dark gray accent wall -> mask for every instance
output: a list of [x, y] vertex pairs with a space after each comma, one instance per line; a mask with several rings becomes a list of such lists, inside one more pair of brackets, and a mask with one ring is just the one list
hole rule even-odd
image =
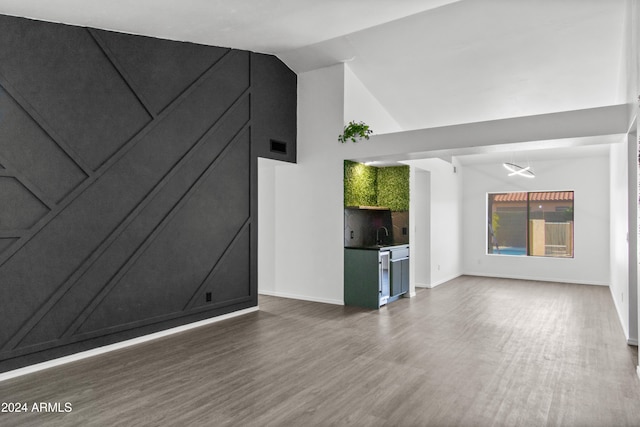
[[[275, 57], [243, 51], [169, 41], [0, 15], [0, 176], [0, 372], [257, 305], [257, 155], [295, 163], [296, 76]], [[287, 153], [271, 151], [273, 140], [285, 144]]]
[[[296, 127], [288, 124], [296, 122], [296, 105], [297, 97], [291, 96], [282, 96], [286, 94], [297, 94], [296, 80], [289, 77], [289, 70], [282, 62], [273, 60], [272, 56], [261, 54], [252, 54], [252, 115], [253, 119], [252, 126], [252, 133], [256, 146], [256, 155], [263, 157], [286, 161], [295, 162], [296, 156], [296, 145], [289, 142], [296, 140]], [[286, 153], [271, 150], [271, 141], [275, 141], [286, 145]]]

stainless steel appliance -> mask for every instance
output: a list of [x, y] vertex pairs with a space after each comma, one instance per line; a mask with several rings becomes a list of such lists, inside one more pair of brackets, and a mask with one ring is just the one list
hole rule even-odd
[[380, 300], [379, 305], [381, 306], [386, 304], [390, 296], [390, 251], [379, 251], [379, 296]]

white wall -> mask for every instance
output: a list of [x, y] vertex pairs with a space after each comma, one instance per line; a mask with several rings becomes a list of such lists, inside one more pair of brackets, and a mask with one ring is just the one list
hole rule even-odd
[[275, 162], [260, 162], [259, 177], [259, 279], [259, 293], [337, 304], [343, 304], [343, 161], [368, 152], [371, 148], [367, 141], [341, 144], [337, 139], [345, 123], [351, 120], [366, 121], [376, 132], [397, 130], [397, 124], [351, 72], [342, 64], [298, 74], [297, 164], [279, 164]]
[[263, 293], [274, 294], [276, 290], [275, 273], [275, 261], [276, 257], [275, 246], [275, 210], [276, 202], [275, 179], [275, 168], [278, 162], [268, 159], [258, 158], [258, 268], [258, 292]]
[[628, 342], [634, 345], [638, 345], [638, 306], [637, 304], [638, 286], [638, 196], [640, 194], [638, 183], [638, 148], [637, 131], [633, 125], [634, 130], [627, 136], [626, 147], [627, 145], [627, 184], [628, 192], [627, 196], [628, 216], [628, 273], [628, 297], [625, 301], [629, 311], [629, 329]]
[[625, 20], [623, 26], [623, 40], [620, 71], [620, 80], [619, 85], [620, 93], [619, 98], [623, 99], [629, 106], [629, 117], [631, 123], [637, 112], [635, 107], [640, 92], [640, 3], [636, 0], [626, 0], [626, 7]]
[[[368, 141], [340, 144], [337, 139], [345, 123], [345, 85], [349, 80], [345, 75], [345, 65], [339, 64], [334, 66], [298, 74], [298, 130], [297, 141], [298, 163], [274, 166], [273, 223], [273, 281], [266, 279], [263, 283], [272, 283], [271, 289], [262, 287], [264, 293], [339, 304], [343, 304], [343, 160], [401, 156], [406, 160], [412, 153], [443, 149], [450, 149], [544, 139], [599, 135], [626, 132], [626, 106], [614, 106], [582, 111], [570, 112], [414, 131], [375, 135]], [[608, 262], [600, 274], [594, 274], [590, 281], [608, 282], [609, 272]], [[377, 114], [360, 118], [375, 128]], [[608, 221], [605, 256], [608, 261]], [[411, 290], [415, 285], [415, 270], [411, 277]], [[520, 269], [505, 272], [516, 276]], [[481, 216], [481, 230], [484, 230], [484, 217]], [[608, 190], [608, 174], [603, 179]], [[265, 222], [260, 227], [264, 232]], [[468, 271], [463, 263], [463, 272]], [[608, 220], [608, 206], [605, 216]]]
[[[636, 141], [636, 154], [638, 145], [638, 136], [640, 136], [640, 53], [640, 3], [636, 0], [627, 0], [629, 21], [629, 34], [630, 44], [626, 50], [631, 57], [627, 70], [627, 77], [628, 87], [627, 92], [630, 102], [630, 117], [635, 119], [635, 132], [632, 133]], [[638, 336], [640, 333], [640, 316], [638, 310], [640, 303], [640, 283], [636, 280], [635, 284], [636, 288], [636, 304], [631, 306], [631, 320], [635, 315], [635, 330], [631, 327], [631, 334], [635, 333], [635, 342], [638, 343]], [[635, 265], [635, 274], [637, 279], [640, 279], [640, 257], [636, 244], [636, 259], [639, 263]], [[637, 192], [629, 195], [634, 197], [634, 201], [638, 201]], [[640, 362], [637, 371], [640, 377]], [[636, 214], [636, 225], [640, 219]], [[636, 155], [633, 155], [634, 160], [637, 159]], [[640, 235], [636, 234], [637, 238], [640, 239]], [[636, 192], [638, 182], [636, 180]], [[636, 203], [636, 210], [639, 208]], [[633, 163], [637, 167], [635, 160]]]
[[[271, 288], [261, 287], [261, 293], [338, 304], [343, 304], [343, 157], [341, 153], [342, 144], [336, 140], [343, 127], [344, 71], [342, 64], [305, 73], [298, 74], [297, 150], [297, 164], [273, 165], [274, 192], [271, 196], [275, 200], [273, 218], [274, 283]], [[261, 223], [262, 232], [269, 225]], [[259, 178], [268, 178], [269, 174], [262, 174]], [[259, 214], [259, 219], [267, 217]]]
[[[611, 285], [611, 291], [629, 343], [637, 345], [640, 326], [640, 320], [638, 316], [638, 305], [640, 305], [640, 295], [637, 291], [639, 286], [638, 279], [638, 271], [640, 267], [638, 263], [637, 244], [638, 239], [637, 226], [637, 199], [638, 195], [637, 182], [631, 181], [636, 172], [637, 142], [629, 141], [629, 155], [626, 160], [621, 157], [618, 165], [628, 164], [629, 180], [628, 190], [629, 226], [629, 255], [628, 284], [627, 288], [619, 277], [622, 273], [616, 272], [617, 283]], [[638, 116], [638, 102], [640, 96], [640, 3], [636, 0], [627, 0], [625, 18], [623, 29], [622, 61], [620, 68], [620, 96], [628, 104], [628, 117], [631, 124]], [[636, 120], [635, 131], [632, 127], [630, 138], [637, 140], [637, 133], [640, 128], [640, 123]], [[622, 295], [627, 289], [633, 301], [623, 302]], [[615, 267], [619, 271], [621, 262], [617, 261]], [[640, 377], [640, 366], [638, 366], [638, 374]], [[616, 173], [612, 170], [612, 177]], [[612, 269], [614, 267], [612, 258]]]
[[347, 65], [345, 66], [344, 99], [344, 120], [346, 125], [350, 121], [354, 121], [358, 122], [363, 121], [370, 126], [371, 130], [376, 134], [381, 134], [402, 131], [401, 127], [382, 105], [368, 90]]
[[[462, 182], [461, 175], [454, 172], [454, 164], [435, 158], [405, 162], [418, 169], [429, 172], [428, 189], [421, 189], [419, 194], [412, 194], [412, 199], [411, 209], [419, 209], [424, 202], [419, 199], [426, 196], [428, 200], [428, 224], [429, 232], [427, 238], [429, 259], [428, 266], [429, 270], [428, 275], [422, 274], [420, 270], [416, 270], [416, 286], [434, 287], [462, 274], [461, 249], [462, 245], [461, 232], [460, 196]], [[422, 244], [422, 237], [417, 236], [414, 242], [417, 246]], [[420, 222], [422, 217], [415, 220]], [[460, 170], [456, 163], [456, 170]]]
[[[637, 150], [634, 129], [630, 129], [629, 141], [625, 150], [620, 146], [612, 150], [612, 156], [616, 157], [617, 161], [612, 160], [612, 165], [616, 164], [616, 170], [612, 170], [612, 181], [615, 179], [619, 185], [612, 184], [612, 192], [616, 193], [616, 198], [621, 197], [620, 191], [623, 185], [628, 192], [627, 197], [628, 214], [624, 219], [624, 224], [630, 232], [628, 240], [621, 241], [618, 235], [612, 237], [612, 275], [611, 292], [629, 343], [637, 344], [639, 326], [637, 319], [638, 258], [637, 253], [637, 199], [636, 164]], [[621, 48], [620, 80], [619, 84], [620, 92], [619, 98], [628, 104], [628, 119], [630, 124], [637, 116], [637, 107], [640, 94], [640, 25], [640, 3], [636, 0], [627, 0], [625, 18], [622, 29], [623, 33], [623, 42]], [[621, 225], [624, 218], [617, 218], [612, 224], [612, 232], [615, 227], [617, 234], [622, 232]], [[623, 244], [627, 247], [627, 256], [623, 263], [621, 259]], [[628, 172], [626, 179], [622, 181], [622, 169]], [[628, 270], [622, 270], [625, 264]]]
[[627, 152], [627, 145], [625, 141], [617, 144], [612, 144], [610, 148], [610, 266], [610, 290], [626, 337], [629, 338], [629, 312], [628, 307], [629, 291], [629, 270], [628, 253], [629, 249], [628, 238], [628, 217]]
[[[501, 164], [465, 165], [463, 173], [463, 268], [465, 274], [474, 275], [601, 285], [608, 285], [610, 279], [609, 252], [610, 241], [609, 172], [608, 154], [595, 157], [542, 161], [538, 161], [532, 164], [536, 174], [535, 180], [508, 176]], [[551, 191], [556, 190], [574, 190], [574, 259], [537, 257], [486, 255], [486, 196], [487, 192], [520, 191]]]
[[411, 255], [410, 265], [414, 266], [415, 287], [428, 287], [431, 283], [431, 178], [431, 172], [420, 169], [415, 166], [410, 164], [411, 169], [414, 173], [412, 174], [413, 182], [410, 195], [410, 228], [414, 234], [410, 236], [411, 250], [410, 257]]

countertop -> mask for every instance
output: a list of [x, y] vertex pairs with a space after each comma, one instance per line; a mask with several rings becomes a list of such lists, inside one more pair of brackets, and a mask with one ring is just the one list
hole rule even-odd
[[374, 250], [378, 251], [383, 250], [389, 250], [397, 248], [404, 248], [409, 247], [409, 246], [408, 242], [407, 244], [400, 244], [382, 245], [360, 246], [349, 247], [345, 247], [344, 249], [367, 250]]

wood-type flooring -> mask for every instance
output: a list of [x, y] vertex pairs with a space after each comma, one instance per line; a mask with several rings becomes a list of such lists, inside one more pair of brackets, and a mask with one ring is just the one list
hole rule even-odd
[[[377, 311], [264, 296], [259, 296], [260, 311], [164, 338], [0, 383], [0, 402], [28, 403], [27, 413], [0, 413], [0, 426], [432, 426], [640, 426], [640, 382], [636, 374], [637, 349], [626, 344], [609, 289], [604, 287], [463, 276], [434, 289], [418, 290], [416, 298], [403, 298]], [[47, 403], [55, 412], [33, 412], [33, 404]]]

